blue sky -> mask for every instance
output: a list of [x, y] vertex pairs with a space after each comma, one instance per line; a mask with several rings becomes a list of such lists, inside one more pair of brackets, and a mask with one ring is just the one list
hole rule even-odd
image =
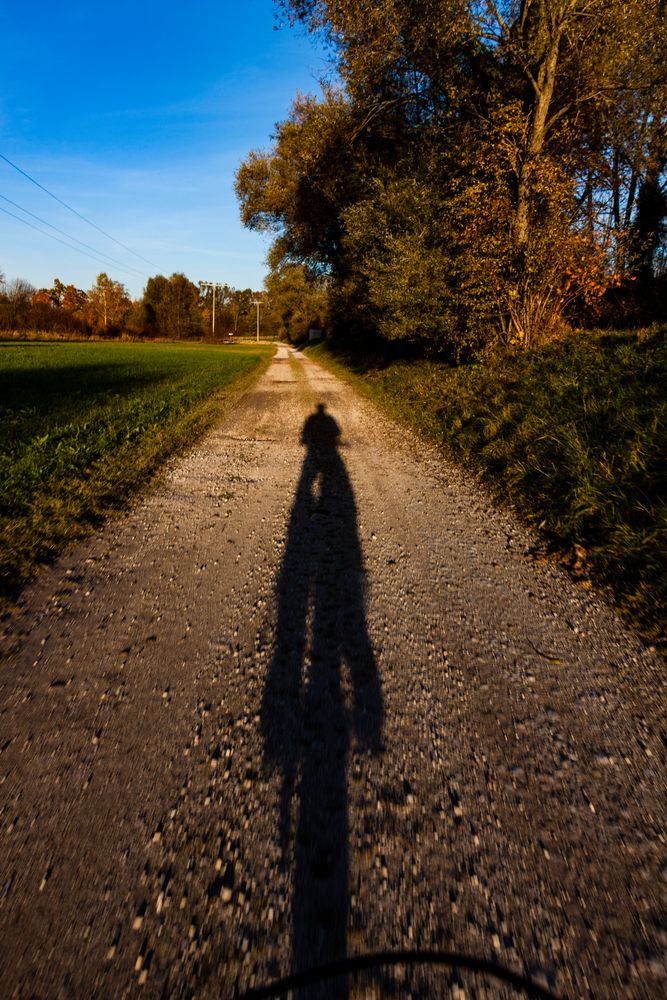
[[[0, 36], [0, 152], [88, 219], [152, 263], [147, 264], [85, 224], [0, 159], [0, 194], [118, 262], [94, 260], [71, 250], [0, 212], [0, 269], [8, 279], [23, 277], [38, 287], [51, 286], [54, 276], [87, 290], [102, 269], [139, 297], [149, 275], [182, 271], [193, 280], [222, 280], [237, 287], [261, 288], [265, 273], [266, 239], [241, 228], [233, 187], [234, 172], [250, 149], [268, 146], [275, 124], [286, 116], [295, 92], [319, 92], [318, 80], [326, 71], [325, 55], [300, 30], [277, 28], [273, 0], [197, 0], [185, 5], [143, 0], [100, 5], [93, 0], [8, 2], [4, 6]], [[0, 198], [0, 207], [42, 228], [46, 227]]]

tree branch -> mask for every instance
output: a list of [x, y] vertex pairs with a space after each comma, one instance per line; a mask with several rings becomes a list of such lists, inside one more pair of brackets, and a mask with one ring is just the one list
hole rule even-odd
[[509, 38], [509, 29], [505, 21], [500, 14], [494, 0], [486, 0], [486, 5], [500, 26], [503, 33]]

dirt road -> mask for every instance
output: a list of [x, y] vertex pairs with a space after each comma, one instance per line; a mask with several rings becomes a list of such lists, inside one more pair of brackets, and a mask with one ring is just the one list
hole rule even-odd
[[[0, 700], [0, 980], [4, 997], [227, 997], [281, 974], [347, 954], [390, 948], [452, 948], [494, 960], [572, 998], [657, 997], [665, 992], [665, 754], [663, 665], [594, 595], [533, 554], [531, 536], [461, 473], [378, 414], [354, 392], [309, 361], [282, 348], [256, 388], [195, 451], [175, 462], [162, 482], [132, 513], [70, 552], [24, 593], [19, 610], [4, 624]], [[335, 982], [320, 996], [519, 996], [487, 978], [395, 968], [363, 981]]]

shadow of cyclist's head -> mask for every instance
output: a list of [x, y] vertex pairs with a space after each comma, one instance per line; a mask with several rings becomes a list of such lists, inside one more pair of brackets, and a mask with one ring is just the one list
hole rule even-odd
[[304, 424], [301, 437], [301, 442], [308, 447], [309, 451], [312, 455], [331, 453], [335, 452], [340, 436], [340, 429], [335, 419], [326, 412], [325, 403], [318, 403], [315, 412], [309, 415]]

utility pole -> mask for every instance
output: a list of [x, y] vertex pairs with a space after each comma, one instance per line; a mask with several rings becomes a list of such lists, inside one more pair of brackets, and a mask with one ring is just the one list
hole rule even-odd
[[259, 342], [260, 336], [260, 314], [261, 298], [256, 298], [252, 300], [256, 308], [256, 336], [257, 342]]
[[215, 339], [215, 313], [216, 289], [224, 287], [222, 283], [217, 283], [200, 281], [199, 284], [200, 288], [212, 288], [212, 297], [213, 301], [212, 308], [212, 339]]

